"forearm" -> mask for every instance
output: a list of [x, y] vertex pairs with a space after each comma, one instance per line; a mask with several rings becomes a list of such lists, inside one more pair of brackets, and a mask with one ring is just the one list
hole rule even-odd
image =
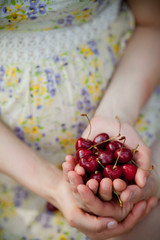
[[0, 122], [0, 172], [5, 174], [9, 176], [30, 190], [42, 197], [48, 200], [51, 195], [56, 195], [57, 186], [59, 182], [62, 177], [62, 172], [55, 167], [52, 164], [38, 156], [34, 151], [21, 141], [5, 126]]
[[135, 123], [142, 108], [151, 95], [154, 90], [158, 84], [160, 80], [160, 69], [159, 65], [160, 59], [160, 50], [159, 46], [160, 38], [160, 29], [152, 27], [140, 27], [142, 26], [136, 28], [136, 29], [116, 70], [109, 86], [95, 114], [95, 115], [99, 115], [113, 118], [117, 114], [121, 120], [133, 124]]

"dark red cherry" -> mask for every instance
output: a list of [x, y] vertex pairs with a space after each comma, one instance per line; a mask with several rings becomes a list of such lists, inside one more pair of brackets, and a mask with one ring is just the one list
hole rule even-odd
[[97, 158], [95, 156], [91, 155], [92, 156], [88, 156], [80, 158], [79, 162], [80, 166], [82, 166], [85, 170], [87, 173], [91, 173], [95, 172], [98, 168], [99, 167], [99, 163], [97, 162]]
[[114, 169], [114, 165], [107, 165], [103, 170], [103, 176], [109, 178], [111, 178], [113, 180], [121, 177], [122, 173], [122, 170], [120, 166], [115, 166], [115, 167]]
[[121, 166], [122, 170], [122, 177], [121, 177], [124, 181], [129, 182], [133, 181], [135, 178], [136, 173], [137, 171], [137, 167], [131, 163], [126, 163], [128, 164], [125, 164]]
[[76, 160], [79, 161], [80, 159], [81, 158], [86, 157], [92, 155], [92, 151], [88, 149], [79, 149], [76, 153]]
[[76, 150], [81, 149], [79, 148], [83, 148], [87, 149], [91, 147], [92, 144], [93, 146], [93, 142], [91, 140], [87, 139], [85, 139], [81, 137], [82, 138], [78, 138], [75, 145]]
[[124, 148], [120, 149], [122, 148], [117, 149], [114, 153], [115, 160], [116, 159], [119, 157], [118, 162], [122, 164], [129, 162], [131, 160], [132, 160], [133, 155], [131, 150], [125, 147]]
[[100, 183], [103, 177], [101, 172], [100, 171], [96, 171], [90, 175], [89, 179], [93, 179], [98, 180], [96, 181]]
[[109, 150], [113, 152], [117, 149], [122, 147], [122, 143], [118, 141], [113, 141], [109, 142], [106, 148], [108, 150]]
[[112, 164], [112, 163], [114, 160], [113, 152], [112, 152], [108, 150], [104, 150], [100, 149], [98, 154], [98, 158], [104, 167], [105, 166], [111, 164]]
[[[105, 141], [109, 139], [109, 138], [108, 134], [104, 133], [101, 133], [97, 135], [93, 140], [93, 144], [97, 146], [99, 148], [105, 148], [107, 144], [108, 143], [103, 141]], [[102, 142], [104, 143], [101, 143]]]
[[57, 210], [57, 209], [54, 205], [49, 202], [46, 202], [46, 210], [49, 212], [53, 212]]

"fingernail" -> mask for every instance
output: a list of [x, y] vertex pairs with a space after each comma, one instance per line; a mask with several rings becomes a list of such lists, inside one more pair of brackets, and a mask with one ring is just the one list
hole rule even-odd
[[117, 227], [117, 223], [114, 221], [110, 221], [112, 222], [109, 222], [107, 226], [109, 230], [110, 229], [113, 229]]

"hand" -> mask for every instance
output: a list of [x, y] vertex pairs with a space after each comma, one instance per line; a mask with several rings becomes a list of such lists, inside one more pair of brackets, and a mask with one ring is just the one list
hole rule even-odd
[[[129, 213], [132, 209], [133, 207], [133, 203], [125, 203], [122, 208], [121, 208], [117, 199], [113, 199], [113, 200], [109, 202], [105, 202], [95, 195], [98, 189], [98, 183], [97, 181], [93, 179], [88, 181], [87, 185], [84, 185], [83, 180], [81, 175], [80, 175], [75, 171], [74, 170], [76, 162], [73, 156], [66, 156], [66, 162], [63, 163], [63, 170], [65, 178], [70, 184], [73, 194], [76, 200], [79, 207], [87, 212], [101, 216], [113, 217], [118, 221], [122, 221]], [[102, 186], [104, 183], [107, 188], [105, 186], [105, 193], [108, 198], [112, 197], [112, 183], [111, 179], [107, 178], [106, 178], [104, 182], [102, 180]], [[94, 190], [90, 188], [93, 184]], [[120, 189], [124, 191], [124, 188]], [[109, 188], [108, 186], [109, 183]]]
[[[121, 123], [121, 127], [118, 121], [119, 120], [100, 117], [97, 116], [91, 119], [91, 133], [89, 137], [92, 140], [98, 134], [102, 132], [106, 132], [110, 137], [114, 137], [118, 135], [120, 129], [121, 136], [125, 136], [126, 140], [125, 145], [131, 149], [135, 149], [135, 148], [139, 143], [138, 151], [135, 155], [135, 159], [138, 166], [137, 171], [135, 178], [135, 181], [137, 185], [141, 188], [145, 185], [147, 178], [149, 175], [149, 171], [145, 171], [140, 168], [146, 169], [150, 169], [151, 150], [149, 148], [143, 141], [140, 136], [132, 126], [131, 126], [127, 123]], [[90, 126], [88, 126], [85, 130], [82, 136], [84, 138], [88, 136], [88, 134]]]
[[57, 189], [57, 197], [56, 195], [57, 202], [57, 206], [62, 212], [64, 216], [68, 222], [72, 227], [76, 228], [93, 240], [105, 240], [111, 237], [118, 236], [127, 232], [135, 226], [135, 225], [141, 218], [144, 214], [146, 208], [150, 208], [153, 207], [153, 199], [149, 200], [148, 202], [142, 201], [135, 205], [132, 211], [127, 217], [124, 221], [118, 224], [117, 223], [113, 218], [107, 217], [101, 217], [97, 216], [87, 213], [78, 207], [75, 198], [73, 197], [71, 188], [69, 183], [62, 178]]

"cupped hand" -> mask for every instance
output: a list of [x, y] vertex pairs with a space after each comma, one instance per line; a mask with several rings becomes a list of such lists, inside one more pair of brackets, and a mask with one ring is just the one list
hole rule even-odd
[[[120, 123], [116, 118], [114, 119], [104, 118], [106, 117], [95, 116], [97, 117], [92, 118], [90, 122], [91, 126], [91, 132], [89, 138], [89, 139], [93, 140], [96, 135], [103, 132], [106, 132], [109, 136], [111, 138], [118, 136], [119, 133], [126, 138], [125, 145], [132, 150], [136, 148], [138, 144], [138, 150], [134, 156], [135, 161], [138, 166], [137, 171], [135, 177], [135, 181], [137, 185], [141, 188], [145, 186], [148, 177], [150, 173], [151, 172], [147, 170], [151, 168], [151, 162], [150, 164], [151, 156], [151, 151], [149, 147], [145, 144], [140, 136], [137, 132], [132, 126], [127, 123]], [[87, 137], [89, 132], [90, 126], [88, 125], [83, 134], [82, 137], [86, 138]]]
[[[101, 184], [102, 193], [98, 192], [98, 182], [94, 179], [89, 180], [86, 185], [84, 184], [82, 176], [77, 173], [74, 169], [76, 165], [76, 163], [73, 156], [66, 156], [66, 162], [63, 163], [63, 170], [66, 181], [69, 182], [74, 196], [79, 207], [87, 212], [103, 217], [107, 216], [108, 217], [113, 217], [118, 221], [122, 221], [129, 213], [132, 209], [133, 207], [133, 203], [127, 203], [123, 204], [123, 208], [121, 208], [117, 198], [116, 197], [112, 200], [112, 182], [110, 178], [105, 178], [101, 181], [100, 186]], [[122, 183], [121, 186], [121, 190], [125, 190], [125, 185], [124, 187]], [[108, 201], [104, 201], [102, 197], [108, 198]], [[81, 167], [79, 167], [79, 172], [80, 174]], [[96, 193], [100, 194], [97, 197]], [[82, 167], [82, 171], [81, 174], [83, 172], [83, 168]], [[93, 189], [92, 187], [93, 184]]]
[[[82, 209], [78, 206], [75, 198], [74, 198], [70, 184], [62, 177], [57, 188], [57, 194], [56, 196], [57, 206], [60, 210], [66, 219], [70, 226], [76, 228], [83, 233], [93, 240], [103, 240], [107, 239], [111, 237], [118, 236], [127, 232], [133, 228], [137, 222], [141, 219], [144, 214], [146, 207], [151, 205], [150, 202], [142, 201], [136, 204], [125, 220], [120, 223], [117, 223], [117, 221], [111, 217], [100, 217], [93, 214], [88, 213]], [[55, 195], [53, 198], [55, 199]]]

